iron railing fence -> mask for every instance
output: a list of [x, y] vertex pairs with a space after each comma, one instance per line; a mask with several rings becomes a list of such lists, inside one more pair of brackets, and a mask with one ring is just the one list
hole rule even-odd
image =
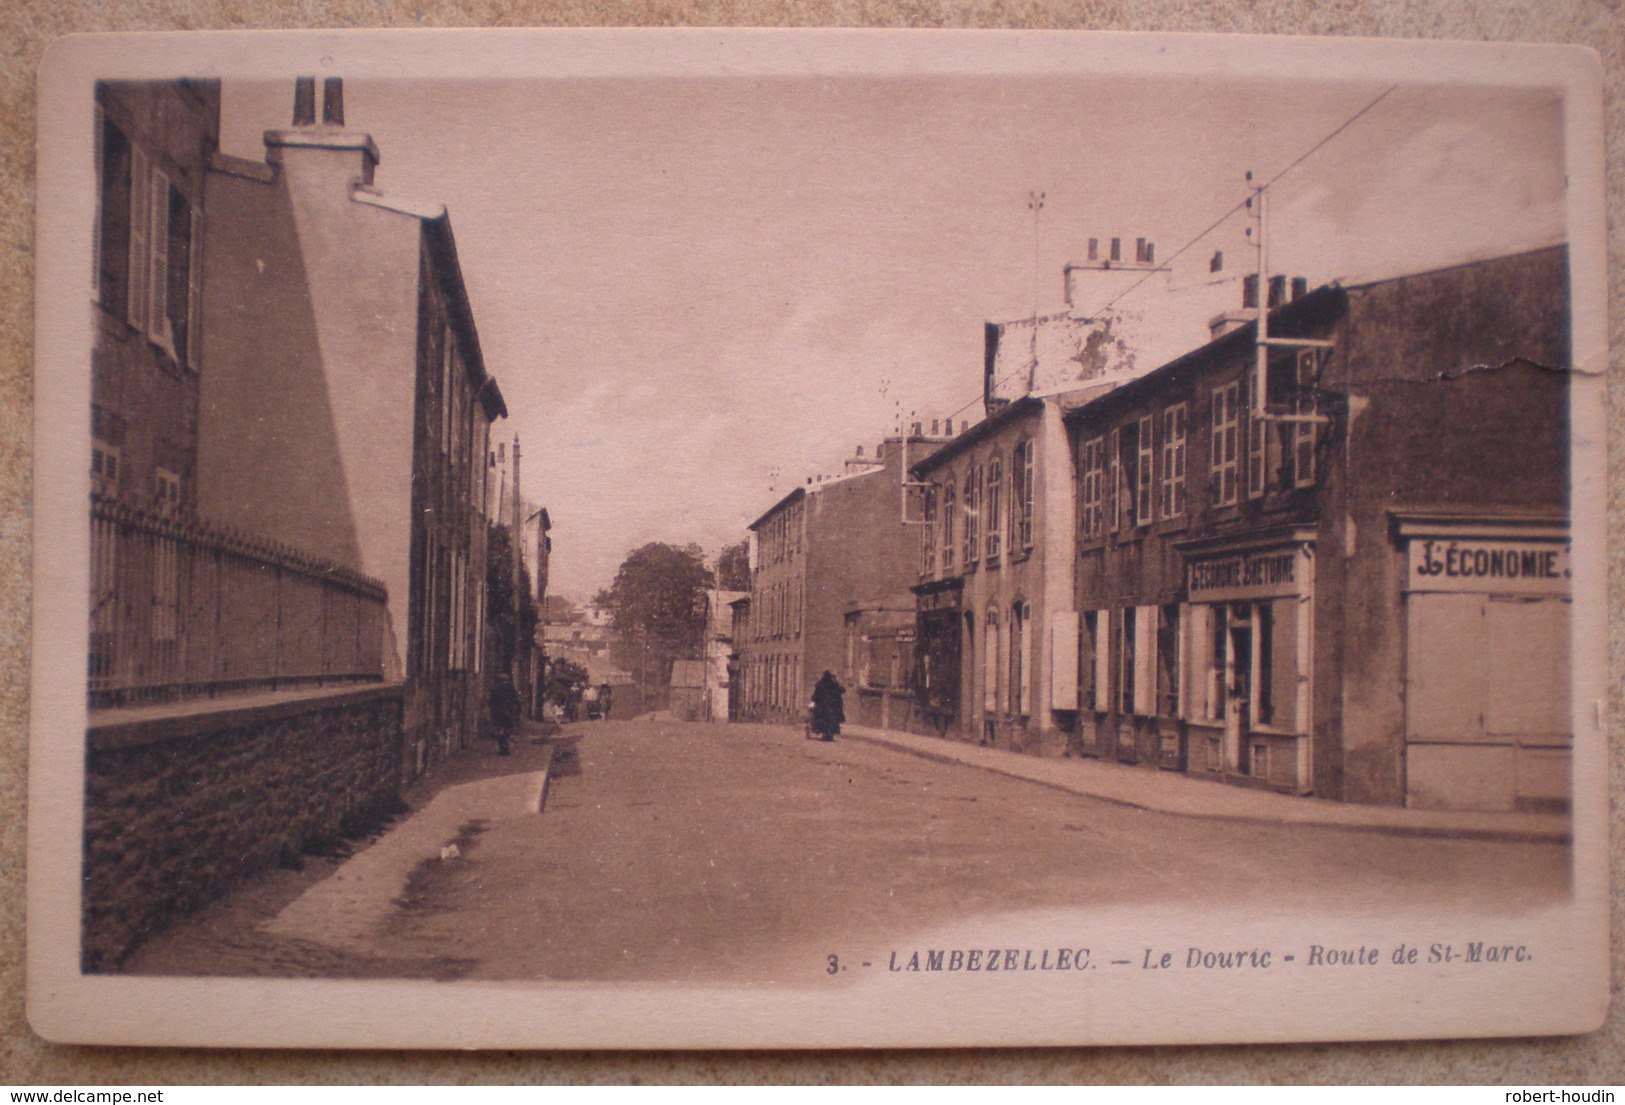
[[189, 517], [163, 517], [110, 499], [92, 497], [88, 694], [91, 709], [166, 701], [244, 691], [382, 680], [387, 591], [379, 581], [288, 547]]

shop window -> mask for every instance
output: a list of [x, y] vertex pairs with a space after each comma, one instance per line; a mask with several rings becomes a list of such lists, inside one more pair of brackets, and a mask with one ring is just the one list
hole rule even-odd
[[1118, 670], [1118, 712], [1123, 715], [1133, 714], [1136, 700], [1136, 670], [1135, 660], [1138, 622], [1132, 607], [1122, 610], [1119, 626], [1119, 637], [1117, 650]]
[[1161, 453], [1161, 516], [1166, 519], [1179, 517], [1184, 514], [1186, 497], [1186, 457], [1187, 409], [1185, 404], [1181, 403], [1167, 408], [1162, 415], [1163, 431]]
[[1081, 475], [1081, 506], [1079, 519], [1080, 537], [1086, 539], [1100, 537], [1104, 532], [1104, 510], [1106, 471], [1104, 438], [1096, 437], [1083, 443], [1079, 467]]
[[1210, 445], [1211, 498], [1214, 506], [1232, 505], [1237, 501], [1238, 479], [1238, 442], [1240, 407], [1240, 382], [1231, 382], [1212, 391], [1212, 429]]
[[985, 557], [990, 567], [996, 563], [1002, 552], [1003, 486], [1002, 458], [995, 454], [987, 463], [986, 472], [984, 521], [985, 525]]
[[1166, 717], [1180, 717], [1180, 692], [1183, 665], [1180, 608], [1176, 603], [1162, 606], [1157, 638], [1158, 689], [1160, 701], [1157, 713]]

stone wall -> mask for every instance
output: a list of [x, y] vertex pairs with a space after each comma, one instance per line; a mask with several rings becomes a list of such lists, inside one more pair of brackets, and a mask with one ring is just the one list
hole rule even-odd
[[93, 714], [87, 740], [81, 967], [88, 972], [112, 969], [148, 935], [222, 894], [232, 883], [387, 812], [398, 799], [402, 687], [386, 686], [255, 698]]

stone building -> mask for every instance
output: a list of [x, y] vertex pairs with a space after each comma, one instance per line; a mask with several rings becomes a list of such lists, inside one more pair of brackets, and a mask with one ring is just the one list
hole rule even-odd
[[[910, 434], [887, 438], [870, 458], [860, 452], [847, 461], [840, 475], [814, 480], [789, 492], [751, 524], [752, 578], [746, 640], [735, 643], [743, 682], [739, 713], [748, 720], [801, 721], [813, 684], [825, 669], [836, 673], [848, 687], [846, 714], [853, 723], [878, 724], [882, 699], [907, 688], [864, 687], [848, 637], [864, 630], [848, 628], [848, 616], [884, 597], [902, 603], [918, 574], [922, 526], [905, 520], [905, 469], [947, 444], [947, 435], [926, 433], [917, 423]], [[918, 523], [919, 502], [909, 507]]]
[[1255, 318], [1219, 317], [1213, 341], [1067, 414], [1077, 472], [1072, 672], [1055, 682], [1054, 702], [1078, 753], [1295, 793], [1377, 804], [1474, 809], [1556, 809], [1568, 803], [1568, 290], [1565, 249], [1557, 247], [1354, 286], [1327, 285], [1291, 298], [1272, 287], [1268, 334], [1286, 343], [1259, 348]]
[[219, 293], [206, 296], [203, 314], [211, 355], [200, 393], [199, 502], [208, 513], [234, 526], [251, 527], [382, 582], [389, 598], [382, 650], [385, 679], [405, 684], [403, 774], [411, 776], [470, 742], [478, 732], [487, 687], [486, 572], [491, 424], [506, 413], [502, 395], [485, 365], [448, 212], [442, 205], [399, 198], [377, 184], [380, 153], [370, 135], [345, 128], [342, 82], [324, 81], [318, 121], [315, 80], [302, 77], [295, 91], [292, 127], [266, 132], [264, 162], [214, 154], [207, 179], [205, 249]]

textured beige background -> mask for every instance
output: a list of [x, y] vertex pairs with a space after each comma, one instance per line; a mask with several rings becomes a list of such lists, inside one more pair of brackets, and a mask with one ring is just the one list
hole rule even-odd
[[[1603, 54], [1609, 147], [1611, 397], [1620, 396], [1625, 240], [1620, 231], [1625, 180], [1625, 13], [1619, 0], [1159, 0], [1152, 2], [1001, 0], [931, 4], [922, 0], [859, 0], [823, 3], [614, 0], [559, 3], [442, 2], [211, 0], [160, 2], [0, 0], [0, 1084], [399, 1083], [555, 1082], [1036, 1083], [1379, 1082], [1545, 1084], [1625, 1083], [1625, 1017], [1619, 1002], [1625, 971], [1625, 928], [1621, 925], [1621, 810], [1614, 807], [1613, 1012], [1603, 1032], [1577, 1039], [1268, 1047], [769, 1054], [439, 1054], [221, 1052], [72, 1048], [47, 1045], [32, 1034], [23, 1016], [23, 906], [28, 638], [34, 72], [44, 47], [53, 37], [75, 31], [350, 26], [703, 25], [967, 26], [1326, 34], [1579, 43]], [[1625, 778], [1620, 731], [1625, 613], [1618, 576], [1622, 560], [1625, 416], [1611, 417], [1610, 513], [1612, 725], [1611, 791], [1617, 795]]]

